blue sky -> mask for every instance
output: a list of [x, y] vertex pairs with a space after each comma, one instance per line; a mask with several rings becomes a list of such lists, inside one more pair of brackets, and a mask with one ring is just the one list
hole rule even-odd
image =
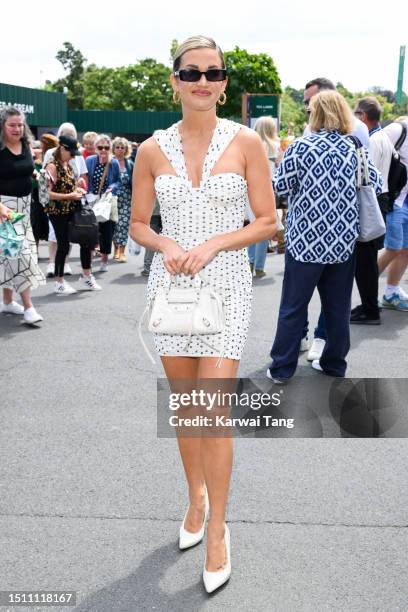
[[[284, 85], [302, 88], [306, 81], [317, 76], [325, 76], [342, 83], [354, 92], [376, 85], [395, 90], [397, 81], [399, 46], [408, 43], [408, 11], [406, 2], [395, 0], [389, 5], [393, 14], [385, 15], [386, 3], [373, 1], [365, 4], [344, 0], [340, 3], [318, 0], [307, 2], [297, 0], [275, 3], [257, 0], [243, 4], [207, 0], [201, 4], [185, 0], [173, 3], [168, 1], [140, 2], [125, 0], [110, 4], [71, 0], [63, 4], [42, 0], [39, 4], [23, 0], [15, 10], [8, 2], [3, 9], [4, 22], [1, 37], [0, 82], [32, 87], [40, 86], [47, 78], [53, 80], [64, 74], [54, 55], [65, 40], [70, 40], [92, 63], [109, 66], [124, 65], [149, 56], [168, 63], [171, 40], [175, 38], [181, 41], [192, 34], [204, 34], [214, 37], [225, 51], [237, 45], [251, 52], [267, 52], [273, 57]], [[408, 91], [408, 76], [404, 81], [404, 89]]]

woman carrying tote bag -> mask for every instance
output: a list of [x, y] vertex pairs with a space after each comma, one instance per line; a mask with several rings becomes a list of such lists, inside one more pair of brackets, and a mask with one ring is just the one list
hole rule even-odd
[[[95, 196], [111, 193], [116, 196], [121, 186], [120, 166], [117, 160], [111, 156], [111, 139], [106, 134], [101, 134], [96, 138], [95, 145], [97, 154], [87, 157], [86, 162], [88, 170], [88, 194], [92, 194]], [[108, 258], [112, 248], [112, 240], [116, 224], [112, 219], [99, 224], [99, 230], [101, 261], [100, 272], [107, 272]]]

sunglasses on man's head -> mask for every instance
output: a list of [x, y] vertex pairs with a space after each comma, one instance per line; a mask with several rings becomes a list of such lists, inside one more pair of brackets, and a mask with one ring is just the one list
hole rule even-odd
[[210, 69], [204, 72], [197, 69], [182, 69], [174, 72], [174, 76], [179, 78], [181, 81], [190, 82], [198, 82], [203, 74], [208, 82], [217, 82], [225, 80], [227, 75], [227, 69]]
[[97, 146], [97, 148], [99, 151], [106, 150], [104, 151], [108, 151], [110, 150], [110, 146]]

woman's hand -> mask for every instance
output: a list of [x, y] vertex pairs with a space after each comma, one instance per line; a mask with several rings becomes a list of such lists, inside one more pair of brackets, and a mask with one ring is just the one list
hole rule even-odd
[[86, 180], [82, 177], [80, 177], [77, 182], [77, 186], [80, 188], [83, 188], [85, 191], [87, 186], [86, 184]]
[[82, 189], [76, 189], [75, 191], [70, 194], [67, 195], [66, 199], [69, 200], [76, 201], [81, 200], [84, 194]]
[[3, 223], [11, 218], [12, 212], [11, 210], [1, 203], [0, 204], [0, 223]]
[[180, 261], [180, 271], [185, 274], [192, 276], [196, 274], [213, 259], [218, 254], [219, 250], [216, 240], [210, 239], [204, 243], [195, 247], [184, 254]]
[[181, 272], [180, 267], [182, 259], [186, 255], [186, 251], [176, 242], [170, 238], [161, 235], [162, 245], [160, 249], [163, 255], [163, 262], [167, 270], [171, 275], [175, 275]]

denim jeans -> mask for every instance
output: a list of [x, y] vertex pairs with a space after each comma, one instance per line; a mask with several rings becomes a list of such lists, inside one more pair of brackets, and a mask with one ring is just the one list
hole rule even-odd
[[265, 263], [267, 254], [268, 244], [268, 240], [264, 240], [259, 242], [255, 244], [251, 244], [248, 248], [248, 253], [250, 264], [254, 266], [255, 270], [264, 270]]

